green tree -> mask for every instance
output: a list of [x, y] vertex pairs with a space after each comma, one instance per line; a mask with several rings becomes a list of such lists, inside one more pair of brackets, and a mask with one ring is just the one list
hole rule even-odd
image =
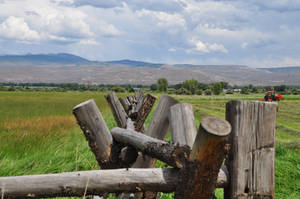
[[190, 80], [188, 80], [184, 81], [182, 87], [186, 89], [192, 93], [192, 94], [196, 94], [195, 93], [198, 87], [198, 81], [194, 79]]
[[222, 90], [222, 84], [219, 82], [217, 82], [213, 84], [213, 93], [214, 95], [218, 95], [221, 94]]
[[205, 90], [209, 88], [209, 85], [205, 83], [198, 83], [198, 88], [202, 90]]
[[198, 91], [197, 89], [195, 93], [198, 95], [202, 95], [202, 90], [198, 89]]
[[253, 87], [251, 91], [253, 93], [258, 93], [258, 91], [257, 87]]
[[159, 78], [157, 81], [158, 86], [158, 90], [161, 91], [165, 91], [163, 92], [167, 91], [168, 85], [168, 80], [165, 78]]
[[228, 82], [221, 82], [223, 81], [219, 82], [221, 85], [222, 89], [228, 89], [229, 85]]
[[151, 84], [150, 88], [152, 91], [156, 91], [158, 88], [157, 84]]
[[249, 94], [249, 91], [247, 87], [243, 87], [241, 90], [241, 94]]
[[211, 95], [212, 93], [213, 92], [209, 89], [206, 89], [204, 92], [205, 95]]

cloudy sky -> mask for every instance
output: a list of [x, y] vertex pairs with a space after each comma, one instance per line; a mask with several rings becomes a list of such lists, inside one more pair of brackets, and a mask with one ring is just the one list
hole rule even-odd
[[300, 65], [300, 0], [214, 0], [116, 0], [0, 0], [0, 54], [55, 53], [63, 52], [75, 54], [89, 59], [102, 61], [124, 59], [130, 59], [160, 63], [223, 64], [238, 64], [256, 67], [291, 66]]

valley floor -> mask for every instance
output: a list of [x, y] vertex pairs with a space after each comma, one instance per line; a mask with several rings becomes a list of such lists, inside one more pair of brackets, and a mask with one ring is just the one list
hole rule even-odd
[[[96, 102], [109, 128], [116, 126], [112, 114], [104, 97], [105, 93], [91, 92], [0, 92], [0, 176], [12, 176], [30, 174], [52, 173], [83, 170], [98, 169], [98, 165], [89, 149], [86, 141], [72, 114], [72, 108], [76, 105], [88, 99], [93, 98]], [[300, 96], [294, 96], [284, 96], [284, 100], [279, 102], [279, 107], [277, 119], [276, 136], [276, 165], [275, 176], [276, 186], [275, 195], [277, 199], [283, 199], [287, 198], [296, 199], [300, 197]], [[211, 114], [225, 118], [225, 103], [231, 100], [258, 100], [263, 97], [263, 93], [253, 95], [235, 95], [213, 96], [173, 96], [180, 101], [190, 103], [193, 105], [195, 116], [195, 122], [198, 128], [201, 119], [204, 115]], [[172, 198], [171, 194], [164, 194], [161, 198]], [[221, 196], [222, 190], [217, 191], [218, 198], [222, 198]], [[145, 123], [149, 124], [151, 114]], [[158, 162], [156, 166], [159, 167], [162, 165]], [[160, 94], [153, 94], [158, 97]]]

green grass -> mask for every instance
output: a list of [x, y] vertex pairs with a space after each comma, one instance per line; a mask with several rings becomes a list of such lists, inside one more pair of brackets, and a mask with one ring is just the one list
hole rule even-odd
[[[10, 176], [30, 174], [52, 173], [83, 170], [98, 169], [98, 166], [89, 148], [85, 139], [72, 114], [72, 108], [79, 103], [91, 98], [95, 100], [109, 128], [116, 126], [116, 125], [109, 107], [104, 98], [104, 93], [92, 92], [0, 92], [0, 176]], [[300, 112], [300, 96], [284, 96], [285, 100], [279, 102], [279, 109], [277, 118], [276, 141], [277, 146], [276, 151], [276, 166], [275, 175], [276, 187], [275, 194], [276, 198], [300, 198]], [[231, 100], [257, 100], [263, 97], [260, 93], [253, 95], [234, 95], [212, 96], [173, 96], [182, 102], [192, 103], [194, 109], [196, 126], [198, 127], [202, 117], [208, 114], [225, 117], [225, 103]], [[216, 194], [218, 198], [222, 198], [222, 189], [218, 189]], [[173, 198], [172, 194], [162, 194], [162, 198]], [[163, 167], [164, 163], [158, 162], [155, 167]], [[150, 116], [145, 123], [149, 124]]]

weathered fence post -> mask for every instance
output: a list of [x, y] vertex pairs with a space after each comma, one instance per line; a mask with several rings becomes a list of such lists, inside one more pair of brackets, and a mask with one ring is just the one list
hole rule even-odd
[[179, 182], [180, 186], [177, 187], [175, 194], [175, 199], [183, 199], [187, 198], [194, 199], [212, 199], [214, 195], [215, 190], [219, 172], [226, 154], [225, 146], [227, 141], [228, 136], [231, 131], [231, 127], [229, 123], [225, 120], [218, 117], [212, 116], [207, 116], [202, 119], [189, 159], [181, 170]]
[[108, 162], [110, 162], [111, 151], [111, 147], [113, 140], [111, 134], [108, 129], [104, 120], [95, 102], [91, 99], [78, 105], [73, 108], [73, 113], [76, 118], [78, 123], [82, 130], [85, 136], [88, 141], [90, 147], [93, 152], [100, 167], [106, 167]]
[[230, 123], [232, 127], [232, 132], [230, 137], [231, 149], [226, 164], [230, 174], [229, 186], [225, 190], [225, 199], [274, 199], [274, 182], [275, 140], [275, 130], [276, 122], [277, 104], [268, 102], [238, 101], [229, 101], [226, 106], [226, 118]]
[[177, 143], [180, 145], [187, 145], [191, 147], [192, 149], [197, 132], [194, 121], [194, 114], [193, 109], [191, 104], [185, 103], [181, 103], [175, 105], [170, 108], [169, 117], [169, 118], [171, 129], [172, 142]]
[[126, 128], [127, 124], [127, 118], [128, 118], [126, 113], [124, 109], [119, 100], [114, 92], [112, 92], [106, 96], [107, 101], [109, 104], [113, 113], [116, 123], [117, 121], [118, 126], [122, 128]]
[[[180, 102], [171, 97], [167, 95], [161, 95], [155, 110], [148, 126], [147, 130], [145, 131], [145, 135], [162, 140], [166, 138], [169, 128], [169, 123], [168, 116], [170, 107]], [[143, 156], [139, 155], [136, 161], [133, 165], [132, 167], [135, 168], [149, 168], [154, 167], [156, 161], [157, 160], [148, 156]], [[156, 198], [156, 193], [152, 193], [148, 192], [144, 194], [144, 198], [150, 199], [155, 198]], [[135, 194], [135, 199], [137, 199], [142, 198], [142, 194]]]
[[[169, 127], [169, 123], [168, 116], [170, 107], [180, 102], [171, 97], [166, 95], [161, 95], [161, 96], [158, 103], [154, 113], [151, 119], [148, 127], [145, 133], [145, 135], [162, 140], [164, 140], [167, 135]], [[144, 168], [153, 167], [156, 161], [157, 160], [150, 158], [152, 157], [143, 157], [139, 156], [137, 160], [132, 167], [137, 168]]]

